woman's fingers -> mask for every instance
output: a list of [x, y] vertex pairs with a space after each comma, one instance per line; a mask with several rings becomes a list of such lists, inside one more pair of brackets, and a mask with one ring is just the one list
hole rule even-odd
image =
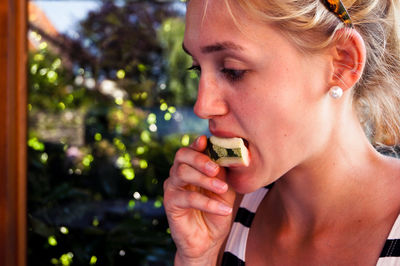
[[[179, 170], [179, 166], [182, 164], [186, 164], [191, 166], [201, 172], [211, 177], [216, 176], [220, 170], [220, 166], [214, 162], [206, 155], [190, 148], [182, 148], [177, 151], [174, 162], [174, 165], [171, 170], [175, 171]], [[170, 174], [172, 175], [175, 173], [173, 172]]]
[[217, 193], [223, 193], [228, 190], [228, 186], [226, 183], [215, 177], [209, 177], [203, 174], [197, 170], [193, 168], [187, 164], [180, 164], [173, 169], [172, 174], [169, 179], [170, 185], [179, 188], [183, 188], [189, 184], [198, 187]]
[[[223, 180], [224, 170], [207, 156], [200, 151], [205, 149], [207, 140], [205, 136], [200, 137], [189, 147], [179, 149], [175, 157], [174, 164], [171, 168], [170, 172], [170, 176], [164, 183], [164, 199], [168, 199], [167, 203], [170, 208], [186, 209], [190, 208], [221, 215], [228, 215], [232, 209], [219, 201], [217, 197], [211, 195], [215, 194], [222, 195], [228, 191], [228, 184]], [[219, 199], [223, 200], [223, 196]]]
[[196, 151], [203, 152], [205, 149], [207, 145], [207, 137], [204, 135], [202, 135], [195, 139], [195, 140], [189, 147], [196, 150]]
[[229, 215], [232, 211], [232, 207], [229, 206], [217, 200], [210, 198], [203, 194], [196, 191], [181, 191], [174, 196], [170, 198], [168, 204], [171, 204], [171, 206], [175, 206], [181, 209], [195, 209], [209, 213], [220, 215]]
[[178, 188], [185, 188], [188, 184], [218, 193], [222, 193], [227, 192], [228, 186], [225, 182], [220, 180], [220, 178], [216, 178], [222, 170], [218, 164], [214, 162], [206, 155], [194, 149], [202, 150], [206, 144], [207, 139], [203, 136], [199, 138], [193, 143], [193, 147], [183, 148], [179, 149], [175, 157], [174, 164], [171, 168], [170, 173], [170, 184]]

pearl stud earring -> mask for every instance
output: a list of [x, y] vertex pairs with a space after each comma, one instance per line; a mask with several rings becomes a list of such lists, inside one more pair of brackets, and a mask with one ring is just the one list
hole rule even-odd
[[331, 97], [335, 99], [340, 99], [338, 98], [342, 97], [343, 93], [343, 89], [341, 87], [337, 86], [334, 86], [330, 88], [329, 93]]

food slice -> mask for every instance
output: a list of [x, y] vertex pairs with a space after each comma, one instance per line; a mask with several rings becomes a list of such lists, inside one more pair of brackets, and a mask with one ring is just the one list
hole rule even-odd
[[249, 154], [248, 150], [245, 145], [243, 139], [235, 137], [236, 138], [223, 138], [212, 136], [208, 140], [207, 145], [206, 152], [210, 157], [210, 158], [221, 166], [225, 167], [236, 166], [249, 166]]

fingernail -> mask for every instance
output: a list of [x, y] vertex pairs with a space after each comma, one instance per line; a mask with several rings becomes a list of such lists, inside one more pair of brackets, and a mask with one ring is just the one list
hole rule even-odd
[[201, 137], [198, 137], [196, 138], [194, 143], [195, 147], [199, 146], [200, 138]]
[[227, 184], [226, 183], [219, 180], [217, 179], [215, 179], [212, 181], [212, 185], [219, 190], [226, 190], [227, 186]]
[[208, 161], [205, 165], [206, 170], [211, 173], [215, 173], [217, 170], [219, 166], [217, 166], [219, 165], [211, 161]]
[[224, 213], [227, 213], [228, 214], [232, 212], [232, 208], [228, 206], [227, 206], [224, 204], [220, 203], [219, 205], [219, 209]]

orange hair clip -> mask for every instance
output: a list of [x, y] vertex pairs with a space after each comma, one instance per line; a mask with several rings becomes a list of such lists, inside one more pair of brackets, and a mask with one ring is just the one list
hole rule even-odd
[[328, 8], [328, 10], [335, 14], [345, 25], [349, 27], [353, 27], [352, 21], [348, 13], [341, 0], [323, 0], [324, 5]]

